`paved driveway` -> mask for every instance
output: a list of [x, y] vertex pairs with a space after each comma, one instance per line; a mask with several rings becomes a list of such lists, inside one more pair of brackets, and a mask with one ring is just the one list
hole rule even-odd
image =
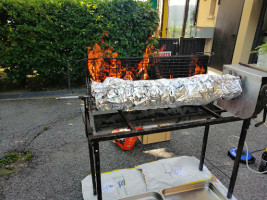
[[[45, 99], [13, 100], [6, 100], [0, 101], [0, 157], [9, 152], [14, 151], [32, 151], [34, 156], [28, 166], [21, 171], [12, 175], [0, 177], [0, 199], [12, 199], [16, 200], [23, 199], [65, 199], [82, 199], [81, 181], [90, 171], [89, 165], [88, 150], [80, 108], [82, 102], [79, 100], [56, 100], [53, 98], [43, 98]], [[137, 165], [159, 159], [177, 156], [186, 155], [199, 157], [204, 128], [200, 128], [190, 129], [174, 132], [170, 142], [166, 142], [148, 145], [143, 145], [138, 141], [132, 151], [122, 151], [111, 142], [104, 142], [100, 144], [101, 156], [102, 172], [116, 169], [133, 167]], [[241, 122], [232, 123], [212, 126], [208, 142], [207, 157], [223, 170], [226, 174], [230, 175], [233, 162], [227, 155], [227, 150], [231, 147], [227, 140], [229, 135], [238, 135], [242, 124]], [[267, 199], [267, 175], [256, 175], [251, 172], [243, 165], [241, 165], [234, 195], [240, 199], [247, 199], [260, 200]], [[267, 147], [267, 129], [264, 125], [258, 128], [254, 127], [255, 121], [253, 121], [246, 140], [251, 151]], [[229, 180], [211, 165], [207, 163], [208, 168], [228, 187]], [[256, 169], [260, 161], [260, 156], [262, 152], [252, 154], [257, 158], [256, 164], [250, 167]], [[44, 131], [42, 126], [47, 126], [48, 130]]]

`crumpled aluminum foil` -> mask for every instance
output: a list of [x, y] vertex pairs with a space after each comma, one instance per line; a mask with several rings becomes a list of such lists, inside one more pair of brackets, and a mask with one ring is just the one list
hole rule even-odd
[[227, 99], [227, 100], [232, 99], [238, 96], [242, 93], [241, 81], [239, 77], [228, 74], [224, 75], [208, 75], [204, 74], [202, 75], [197, 75], [186, 78], [165, 79], [149, 80], [141, 80], [133, 81], [110, 77], [106, 78], [103, 83], [95, 82], [93, 81], [91, 85], [91, 90], [92, 94], [95, 98], [96, 108], [101, 111], [108, 110], [141, 110], [161, 108], [170, 108], [188, 105], [206, 105], [220, 98]]

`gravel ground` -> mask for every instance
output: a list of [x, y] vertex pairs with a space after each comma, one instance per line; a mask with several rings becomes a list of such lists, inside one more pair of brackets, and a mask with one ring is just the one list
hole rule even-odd
[[[28, 99], [6, 100], [0, 101], [0, 157], [9, 152], [16, 151], [32, 151], [34, 156], [26, 168], [12, 175], [0, 177], [0, 199], [16, 200], [25, 199], [29, 200], [32, 199], [82, 199], [81, 180], [90, 173], [88, 153], [88, 148], [84, 131], [84, 127], [80, 108], [82, 103], [80, 100], [56, 100], [53, 98], [45, 98], [43, 99]], [[186, 155], [199, 158], [204, 127], [173, 132], [170, 141], [155, 144], [143, 145], [138, 141], [135, 146], [131, 151], [122, 151], [110, 141], [100, 143], [101, 167], [101, 171], [103, 172], [121, 168], [129, 168], [144, 163], [164, 158]], [[228, 135], [234, 135], [239, 136], [242, 122], [235, 122], [211, 127], [206, 155], [208, 159], [221, 168], [226, 174], [231, 175], [233, 161], [227, 156], [227, 152], [231, 146], [228, 141]], [[245, 165], [241, 164], [234, 194], [238, 199], [251, 200], [267, 200], [267, 175], [258, 175], [248, 170]], [[264, 125], [258, 128], [253, 127], [256, 121], [253, 120], [247, 136], [246, 141], [251, 151], [267, 147], [267, 129]], [[228, 187], [229, 179], [210, 164], [206, 162], [209, 169]], [[260, 161], [261, 152], [253, 153], [253, 156], [257, 159], [255, 164], [250, 166], [257, 171]], [[47, 126], [48, 130], [43, 132], [43, 126]]]

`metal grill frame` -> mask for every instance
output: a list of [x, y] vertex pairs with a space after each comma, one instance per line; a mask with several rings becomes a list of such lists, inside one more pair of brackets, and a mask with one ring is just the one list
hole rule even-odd
[[[243, 148], [247, 132], [249, 128], [251, 119], [257, 117], [254, 115], [250, 118], [244, 120], [238, 117], [232, 116], [222, 117], [224, 116], [220, 115], [226, 111], [212, 104], [207, 106], [196, 106], [206, 115], [205, 119], [200, 119], [198, 120], [181, 122], [178, 120], [174, 123], [170, 125], [158, 127], [139, 130], [135, 130], [134, 122], [126, 118], [125, 111], [110, 111], [112, 112], [116, 112], [120, 115], [125, 126], [126, 126], [131, 130], [124, 132], [112, 133], [112, 131], [104, 133], [105, 134], [98, 132], [95, 128], [94, 122], [92, 119], [94, 115], [104, 115], [108, 112], [95, 112], [94, 104], [94, 99], [92, 98], [90, 89], [91, 83], [88, 70], [85, 70], [86, 72], [87, 96], [80, 97], [84, 102], [85, 133], [88, 141], [89, 154], [90, 164], [92, 179], [93, 191], [94, 195], [97, 195], [97, 200], [102, 200], [101, 174], [100, 165], [100, 154], [99, 143], [103, 141], [107, 141], [116, 139], [123, 138], [146, 135], [168, 131], [171, 131], [184, 129], [204, 126], [205, 127], [200, 158], [199, 170], [203, 170], [206, 149], [207, 147], [207, 142], [209, 133], [209, 129], [211, 125], [228, 123], [230, 122], [243, 121], [237, 149], [237, 154], [230, 179], [230, 183], [228, 189], [227, 198], [231, 199], [235, 185], [236, 180]], [[199, 113], [194, 113], [192, 114], [185, 114], [177, 116], [177, 118], [188, 118], [201, 114]], [[87, 59], [82, 59], [82, 61], [85, 61], [85, 68], [87, 69]]]
[[[173, 79], [174, 78], [180, 78], [187, 77], [190, 75], [194, 75], [196, 64], [204, 68], [206, 74], [207, 72], [207, 68], [210, 58], [213, 54], [212, 52], [204, 53], [206, 52], [199, 53], [195, 55], [182, 55], [178, 56], [160, 57], [149, 57], [149, 63], [144, 63], [151, 65], [149, 71], [148, 69], [149, 80], [153, 80], [163, 78], [170, 78], [171, 75]], [[114, 62], [120, 62], [123, 69], [133, 68], [138, 69], [138, 64], [145, 58], [141, 57], [133, 57], [125, 58], [120, 57], [116, 58], [103, 58], [103, 61], [107, 63]], [[97, 110], [95, 103], [93, 96], [92, 98], [91, 89], [92, 77], [89, 71], [88, 66], [88, 61], [93, 61], [98, 59], [90, 59], [87, 58], [76, 61], [79, 62], [83, 62], [84, 64], [85, 75], [87, 91], [87, 95], [91, 97], [90, 100], [95, 112]], [[141, 78], [140, 76], [133, 80], [140, 80]], [[192, 61], [197, 57], [197, 63]], [[113, 68], [116, 70], [121, 70], [121, 68]], [[104, 65], [104, 63], [101, 64]]]
[[[244, 120], [238, 117], [232, 116], [224, 117], [220, 114], [227, 112], [213, 105], [212, 104], [212, 108], [208, 106], [197, 106], [207, 115], [206, 119], [202, 119], [198, 120], [173, 123], [172, 125], [158, 127], [139, 130], [135, 130], [134, 122], [129, 120], [125, 116], [124, 112], [120, 111], [119, 112], [125, 125], [130, 129], [130, 131], [124, 132], [112, 133], [112, 131], [108, 132], [104, 134], [94, 130], [94, 126], [91, 122], [90, 118], [91, 118], [93, 112], [91, 110], [92, 107], [90, 97], [86, 96], [82, 97], [82, 99], [84, 101], [85, 131], [88, 142], [90, 164], [92, 179], [93, 191], [94, 195], [97, 195], [97, 200], [102, 200], [101, 172], [100, 165], [100, 152], [99, 143], [105, 141], [111, 141], [115, 139], [139, 136], [169, 131], [179, 130], [191, 128], [204, 126], [205, 128], [203, 137], [201, 153], [200, 158], [199, 170], [202, 171], [203, 169], [207, 144], [210, 126], [213, 125], [239, 121], [243, 121], [237, 149], [237, 155], [235, 159], [228, 189], [227, 198], [231, 199], [235, 185], [242, 153], [246, 136], [251, 122], [251, 118], [246, 119]], [[184, 115], [176, 116], [179, 118], [188, 118], [192, 117], [197, 114], [190, 114], [188, 115]], [[255, 118], [256, 116], [251, 117]]]

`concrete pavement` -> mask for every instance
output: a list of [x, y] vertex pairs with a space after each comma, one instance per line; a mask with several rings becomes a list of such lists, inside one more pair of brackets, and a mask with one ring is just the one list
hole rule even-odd
[[[9, 152], [14, 151], [32, 151], [34, 156], [28, 166], [21, 171], [12, 175], [0, 177], [0, 199], [16, 200], [23, 199], [82, 199], [81, 180], [90, 173], [88, 153], [88, 148], [84, 131], [84, 127], [80, 108], [83, 102], [77, 99], [61, 100], [57, 100], [54, 98], [46, 98], [44, 99], [27, 99], [5, 100], [0, 100], [0, 157]], [[123, 151], [116, 146], [111, 141], [100, 143], [101, 167], [101, 172], [110, 171], [116, 169], [133, 167], [140, 164], [164, 158], [185, 155], [194, 156], [199, 158], [204, 128], [197, 128], [177, 131], [173, 132], [170, 141], [155, 144], [143, 145], [138, 141], [135, 146], [131, 151]], [[207, 150], [207, 156], [213, 163], [221, 168], [227, 175], [231, 174], [233, 162], [227, 155], [227, 152], [231, 146], [228, 142], [228, 135], [234, 135], [239, 136], [241, 128], [242, 122], [235, 122], [231, 123], [211, 126]], [[258, 175], [251, 172], [247, 169], [245, 165], [241, 164], [234, 194], [238, 199], [251, 200], [263, 200], [267, 199], [267, 175]], [[264, 125], [258, 128], [254, 127], [255, 121], [254, 119], [249, 130], [246, 141], [251, 151], [267, 147], [267, 129]], [[206, 162], [208, 167], [221, 181], [227, 188], [229, 180], [210, 164]], [[261, 152], [253, 153], [257, 160], [255, 164], [250, 166], [257, 171], [260, 161]], [[44, 131], [42, 126], [47, 126], [48, 130]]]

